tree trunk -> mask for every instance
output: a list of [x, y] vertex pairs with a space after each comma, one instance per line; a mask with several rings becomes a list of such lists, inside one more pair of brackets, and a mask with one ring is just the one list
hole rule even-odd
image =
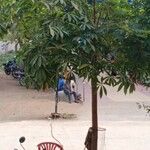
[[[98, 121], [97, 106], [97, 77], [96, 75], [91, 79], [92, 93], [92, 131], [91, 146], [91, 150], [97, 150], [98, 144]], [[93, 0], [93, 17], [94, 25], [96, 25], [96, 0]], [[94, 47], [95, 45], [95, 41], [93, 41]], [[94, 59], [93, 65], [94, 64], [96, 60]]]
[[92, 92], [92, 133], [93, 131], [92, 135], [91, 148], [91, 150], [97, 150], [98, 144], [98, 121], [97, 106], [97, 79], [96, 77], [91, 80]]

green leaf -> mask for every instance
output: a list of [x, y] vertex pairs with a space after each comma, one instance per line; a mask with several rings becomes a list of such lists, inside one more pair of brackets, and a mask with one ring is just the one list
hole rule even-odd
[[59, 31], [60, 37], [63, 38], [64, 36], [62, 31], [60, 29]]
[[89, 66], [89, 64], [84, 64], [80, 66], [79, 67], [80, 70], [85, 68]]
[[86, 39], [86, 40], [89, 44], [92, 50], [95, 51], [95, 46], [91, 43], [89, 39]]
[[56, 6], [59, 2], [59, 0], [55, 0], [54, 3]]
[[49, 24], [50, 33], [53, 38], [55, 36], [55, 32], [51, 26]]
[[118, 88], [118, 92], [119, 91], [123, 88], [124, 84], [122, 83], [121, 83]]
[[103, 95], [103, 87], [101, 85], [99, 93], [100, 97], [101, 99]]
[[124, 93], [127, 94], [128, 90], [128, 89], [130, 85], [127, 81], [124, 86]]
[[115, 79], [113, 77], [112, 80], [112, 85], [113, 87], [116, 86], [117, 83]]
[[133, 84], [131, 84], [129, 88], [129, 93], [133, 93], [134, 90], [135, 92], [135, 85]]
[[77, 4], [75, 4], [72, 0], [71, 2], [72, 6], [77, 10], [79, 10], [79, 8]]
[[48, 3], [47, 2], [43, 2], [41, 0], [41, 3], [43, 3], [46, 7], [49, 11], [50, 9], [50, 7]]
[[38, 57], [39, 56], [37, 56], [33, 57], [33, 58], [30, 62], [31, 66], [33, 66], [37, 63]]
[[38, 59], [38, 67], [41, 67], [42, 65], [42, 58], [40, 56]]
[[69, 14], [67, 14], [67, 18], [70, 23], [71, 21], [71, 15]]
[[60, 0], [60, 2], [62, 5], [66, 3], [65, 2], [64, 0]]
[[107, 94], [107, 90], [105, 86], [103, 86], [103, 89], [106, 96]]

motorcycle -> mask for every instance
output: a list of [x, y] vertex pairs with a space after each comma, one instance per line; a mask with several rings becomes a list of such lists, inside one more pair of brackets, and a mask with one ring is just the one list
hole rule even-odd
[[8, 68], [8, 64], [4, 63], [3, 66], [4, 66], [4, 70], [6, 75], [10, 75], [11, 74], [11, 70], [9, 66]]
[[17, 79], [18, 80], [20, 85], [23, 86], [25, 85], [24, 79], [25, 77], [25, 73], [24, 69], [18, 66], [17, 66], [15, 58], [14, 60], [11, 60], [6, 63], [3, 64], [5, 73], [7, 75], [11, 75], [15, 78], [13, 79]]
[[19, 80], [25, 76], [25, 74], [24, 70], [18, 67], [17, 67], [12, 71], [12, 75], [15, 79]]
[[[25, 141], [25, 137], [20, 137], [19, 140], [19, 142], [23, 150], [25, 150], [25, 149], [22, 143], [26, 142]], [[19, 150], [15, 148], [14, 150]]]
[[22, 86], [25, 86], [25, 74], [24, 70], [20, 68], [16, 68], [12, 73], [12, 76], [20, 82], [18, 83]]
[[16, 64], [16, 60], [14, 59], [15, 60], [8, 61], [8, 62], [3, 64], [5, 73], [7, 74], [5, 75], [10, 75], [12, 72], [17, 66]]

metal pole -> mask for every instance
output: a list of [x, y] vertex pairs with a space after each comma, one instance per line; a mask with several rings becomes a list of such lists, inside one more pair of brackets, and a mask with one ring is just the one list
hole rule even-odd
[[56, 90], [56, 94], [55, 107], [55, 113], [58, 113], [58, 82], [59, 78], [58, 80], [58, 75], [56, 75], [56, 85], [57, 83], [56, 87], [57, 85]]
[[58, 92], [56, 90], [56, 95], [55, 108], [55, 113], [57, 113], [58, 108], [57, 104], [58, 106]]

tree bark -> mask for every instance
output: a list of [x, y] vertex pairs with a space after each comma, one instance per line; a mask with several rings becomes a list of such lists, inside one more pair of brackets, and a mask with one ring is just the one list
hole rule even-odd
[[98, 121], [97, 106], [97, 77], [96, 77], [91, 80], [92, 92], [92, 137], [91, 146], [91, 150], [97, 150], [98, 144]]
[[[96, 75], [91, 79], [92, 93], [92, 133], [91, 150], [97, 150], [98, 146], [98, 121], [97, 106], [97, 77]], [[96, 0], [93, 0], [93, 17], [94, 25], [96, 25]], [[95, 58], [93, 64], [95, 64], [95, 60], [96, 62]], [[95, 47], [95, 41], [93, 42], [94, 44]]]

